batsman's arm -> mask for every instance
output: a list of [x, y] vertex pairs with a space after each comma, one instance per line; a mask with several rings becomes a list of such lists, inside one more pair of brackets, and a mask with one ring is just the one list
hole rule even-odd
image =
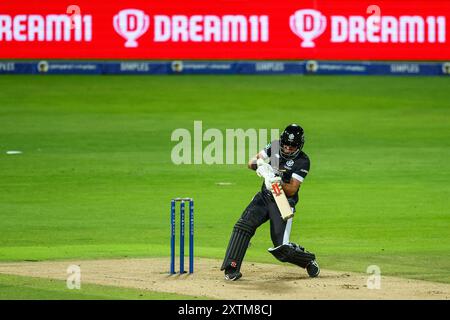
[[282, 187], [287, 197], [293, 196], [298, 190], [300, 187], [301, 183], [299, 180], [292, 178], [291, 179], [289, 183], [282, 183]]

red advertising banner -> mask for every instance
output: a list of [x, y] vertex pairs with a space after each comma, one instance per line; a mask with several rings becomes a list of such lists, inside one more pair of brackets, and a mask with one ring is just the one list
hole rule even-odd
[[450, 60], [450, 1], [442, 0], [417, 1], [313, 0], [297, 1], [251, 0], [192, 0], [188, 1], [134, 0], [96, 1], [92, 0], [60, 1], [1, 1], [0, 6], [0, 59], [29, 58], [34, 59], [267, 59], [380, 60]]

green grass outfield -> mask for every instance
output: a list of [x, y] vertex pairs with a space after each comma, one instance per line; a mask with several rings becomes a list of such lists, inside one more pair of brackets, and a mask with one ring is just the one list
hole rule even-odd
[[67, 289], [66, 281], [38, 278], [17, 276], [0, 274], [0, 300], [112, 300], [160, 300], [164, 299], [175, 300], [192, 300], [205, 299], [200, 297], [173, 294], [126, 288], [88, 284], [82, 284], [79, 289]]
[[[450, 78], [412, 77], [211, 76], [0, 76], [0, 261], [41, 260], [83, 258], [169, 256], [169, 218], [170, 198], [178, 196], [195, 197], [196, 256], [222, 258], [234, 223], [260, 186], [261, 180], [244, 165], [173, 165], [170, 155], [175, 143], [170, 140], [172, 131], [178, 128], [193, 130], [193, 120], [203, 120], [203, 129], [266, 128], [283, 128], [291, 122], [299, 122], [306, 130], [305, 150], [311, 158], [311, 170], [301, 190], [301, 203], [294, 221], [291, 239], [316, 253], [323, 268], [364, 272], [369, 265], [379, 265], [382, 274], [450, 283]], [[271, 246], [268, 223], [258, 230], [245, 261], [276, 262], [266, 249]], [[1, 276], [0, 286], [11, 286], [15, 278]], [[24, 151], [19, 155], [5, 155], [8, 150]], [[111, 293], [111, 298], [131, 296]], [[229, 182], [234, 184], [221, 186], [216, 182]], [[39, 293], [29, 293], [32, 298], [41, 297]], [[157, 294], [153, 297], [164, 299], [169, 296]], [[47, 284], [41, 283], [43, 293]]]

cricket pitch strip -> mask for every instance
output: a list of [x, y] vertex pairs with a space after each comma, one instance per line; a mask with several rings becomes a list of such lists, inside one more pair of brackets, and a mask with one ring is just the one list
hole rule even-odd
[[381, 285], [379, 289], [368, 289], [367, 284], [369, 274], [326, 270], [322, 269], [319, 278], [309, 278], [304, 270], [294, 266], [276, 264], [267, 264], [246, 262], [242, 268], [243, 278], [235, 282], [224, 281], [223, 274], [220, 270], [221, 261], [212, 259], [200, 258], [195, 258], [195, 274], [169, 275], [169, 258], [144, 258], [139, 259], [78, 260], [0, 263], [0, 273], [7, 274], [62, 280], [67, 280], [67, 268], [72, 265], [78, 265], [81, 270], [81, 284], [95, 284], [181, 294], [214, 299], [236, 299], [275, 300], [279, 299], [292, 300], [335, 299], [450, 299], [450, 285], [447, 284], [385, 276], [381, 276]]

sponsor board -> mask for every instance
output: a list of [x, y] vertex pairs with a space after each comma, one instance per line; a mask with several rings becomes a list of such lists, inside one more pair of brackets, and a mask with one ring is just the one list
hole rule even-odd
[[111, 62], [51, 61], [41, 60], [36, 62], [8, 61], [0, 62], [0, 74], [106, 74], [138, 74], [147, 75], [202, 74], [275, 74], [290, 74], [309, 75], [313, 74], [354, 75], [426, 75], [433, 76], [450, 75], [450, 63], [418, 63], [414, 62], [404, 63], [358, 62], [334, 62], [310, 60], [305, 62], [257, 62], [236, 62], [232, 63], [226, 62], [199, 62], [177, 60], [170, 62], [155, 62], [133, 61]]
[[[152, 0], [139, 0], [95, 1], [79, 0], [76, 5], [67, 6], [59, 1], [27, 1], [26, 5], [8, 0], [0, 2], [0, 58], [7, 59], [27, 58], [32, 59], [189, 59], [249, 59], [280, 60], [284, 59], [321, 60], [435, 60], [448, 61], [450, 57], [449, 28], [450, 20], [450, 2], [434, 0], [426, 1], [393, 1], [379, 0], [375, 6], [369, 1], [345, 0], [337, 2], [329, 0], [283, 1], [268, 0], [263, 2], [245, 1], [238, 6], [232, 1], [205, 2], [201, 0], [184, 1], [174, 0], [169, 2]], [[264, 72], [264, 68], [281, 72], [282, 65], [258, 65], [256, 71]]]

